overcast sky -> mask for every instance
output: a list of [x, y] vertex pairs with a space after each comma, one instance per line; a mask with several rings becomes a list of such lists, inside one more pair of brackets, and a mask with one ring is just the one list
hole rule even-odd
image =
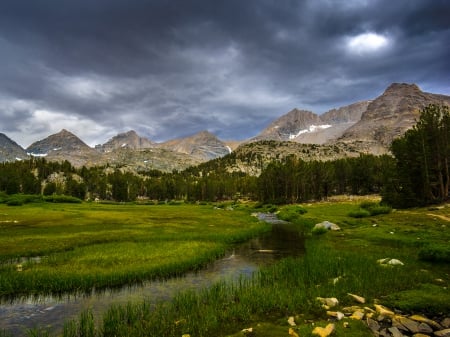
[[0, 0], [0, 131], [25, 147], [64, 128], [74, 133], [90, 145], [104, 143], [112, 136], [132, 129], [154, 141], [163, 141], [192, 134], [202, 130], [213, 132], [221, 139], [242, 139], [255, 136], [272, 121], [296, 107], [319, 113], [358, 101], [378, 97], [391, 82], [416, 83], [424, 91], [450, 95], [450, 1], [438, 0], [210, 0]]

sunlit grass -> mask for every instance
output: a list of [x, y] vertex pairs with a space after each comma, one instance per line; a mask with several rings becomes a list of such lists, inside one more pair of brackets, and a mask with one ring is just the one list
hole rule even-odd
[[[109, 205], [85, 204], [63, 205], [32, 204], [18, 207], [11, 207], [0, 205], [0, 224], [2, 232], [0, 239], [0, 284], [0, 295], [4, 296], [73, 291], [86, 291], [92, 288], [112, 287], [127, 283], [140, 282], [148, 279], [165, 277], [196, 269], [223, 254], [228, 245], [246, 239], [268, 229], [268, 225], [259, 223], [245, 212], [216, 210], [209, 206], [179, 205], [175, 206]], [[40, 257], [39, 261], [25, 259], [34, 256]], [[21, 265], [18, 272], [17, 264]]]

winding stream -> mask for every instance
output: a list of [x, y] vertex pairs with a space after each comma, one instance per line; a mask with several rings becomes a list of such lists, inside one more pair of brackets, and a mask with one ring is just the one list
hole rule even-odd
[[173, 278], [162, 281], [149, 281], [139, 285], [127, 286], [117, 289], [80, 295], [72, 294], [61, 297], [45, 296], [16, 299], [0, 305], [0, 331], [5, 330], [16, 336], [26, 336], [26, 330], [38, 327], [47, 329], [53, 334], [61, 332], [66, 321], [78, 317], [81, 311], [90, 309], [97, 318], [113, 304], [124, 304], [145, 299], [153, 303], [170, 300], [177, 292], [185, 290], [198, 290], [209, 286], [220, 280], [235, 280], [241, 277], [249, 277], [262, 266], [267, 266], [284, 257], [302, 255], [304, 251], [304, 240], [300, 233], [288, 225], [270, 218], [265, 220], [273, 223], [273, 228], [271, 232], [263, 236], [251, 240], [236, 247], [222, 258], [215, 261], [200, 271], [193, 273], [188, 273], [182, 277]]

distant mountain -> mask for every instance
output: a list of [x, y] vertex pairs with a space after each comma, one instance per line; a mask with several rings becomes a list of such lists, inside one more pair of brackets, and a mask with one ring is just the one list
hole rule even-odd
[[213, 134], [207, 131], [203, 131], [188, 137], [171, 140], [163, 143], [158, 144], [158, 147], [177, 152], [187, 154], [197, 159], [204, 161], [214, 159], [218, 157], [221, 157], [231, 152], [231, 148], [221, 141]]
[[298, 135], [305, 130], [309, 130], [311, 126], [318, 126], [322, 124], [319, 116], [311, 111], [301, 110], [295, 108], [289, 112], [274, 121], [256, 137], [253, 140], [257, 141], [262, 140], [268, 140], [285, 141], [294, 139]]
[[113, 137], [104, 144], [91, 148], [71, 132], [64, 130], [32, 144], [24, 151], [21, 147], [4, 135], [0, 133], [0, 161], [13, 160], [26, 158], [27, 152], [34, 156], [44, 156], [50, 160], [68, 160], [75, 166], [110, 165], [136, 171], [156, 169], [164, 171], [180, 170], [213, 159], [221, 157], [233, 152], [229, 159], [236, 160], [230, 170], [237, 170], [245, 167], [245, 171], [256, 175], [267, 162], [280, 159], [287, 155], [294, 155], [305, 160], [316, 159], [326, 160], [358, 155], [362, 153], [380, 154], [388, 152], [390, 144], [394, 138], [401, 135], [415, 124], [423, 107], [433, 104], [445, 104], [450, 106], [450, 96], [422, 92], [416, 84], [393, 83], [378, 97], [370, 101], [363, 101], [328, 111], [320, 115], [306, 110], [294, 109], [275, 120], [256, 137], [240, 142], [230, 141], [225, 143], [208, 131], [203, 131], [188, 137], [170, 140], [163, 143], [155, 143], [131, 130]]
[[122, 149], [124, 148], [136, 150], [155, 147], [156, 143], [155, 143], [148, 139], [143, 137], [140, 137], [134, 130], [130, 130], [130, 131], [116, 135], [103, 145], [98, 145], [94, 148], [103, 152], [110, 152], [117, 149]]
[[78, 166], [85, 165], [91, 163], [96, 163], [98, 159], [98, 152], [86, 144], [75, 135], [64, 129], [58, 133], [51, 135], [44, 139], [33, 143], [26, 150], [31, 156], [40, 157], [48, 157], [48, 159], [57, 160], [69, 160], [73, 165]]
[[28, 159], [28, 156], [25, 150], [19, 145], [4, 134], [0, 132], [0, 162], [11, 161], [19, 160]]
[[393, 139], [400, 136], [414, 125], [420, 116], [420, 111], [429, 104], [450, 105], [450, 96], [440, 95], [430, 93], [422, 92], [416, 84], [397, 83], [393, 83], [378, 97], [369, 104], [366, 111], [361, 115], [361, 120], [356, 123], [345, 132], [340, 139], [347, 142], [360, 141], [371, 142], [385, 147], [389, 146]]
[[359, 102], [337, 109], [330, 110], [322, 115], [318, 115], [310, 111], [295, 109], [282, 116], [273, 122], [257, 136], [251, 141], [267, 140], [288, 141], [310, 144], [321, 144], [338, 139], [351, 126], [358, 122], [371, 101]]

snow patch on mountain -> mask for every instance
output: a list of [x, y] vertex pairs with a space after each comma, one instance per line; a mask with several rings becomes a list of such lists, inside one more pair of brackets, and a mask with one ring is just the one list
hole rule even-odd
[[27, 152], [27, 155], [34, 157], [45, 157], [49, 154], [47, 153], [33, 153]]
[[289, 135], [289, 139], [292, 140], [300, 136], [301, 134], [310, 133], [317, 132], [315, 131], [326, 129], [331, 127], [333, 126], [329, 124], [326, 124], [322, 125], [310, 125], [309, 128], [300, 130], [295, 134], [291, 134]]

